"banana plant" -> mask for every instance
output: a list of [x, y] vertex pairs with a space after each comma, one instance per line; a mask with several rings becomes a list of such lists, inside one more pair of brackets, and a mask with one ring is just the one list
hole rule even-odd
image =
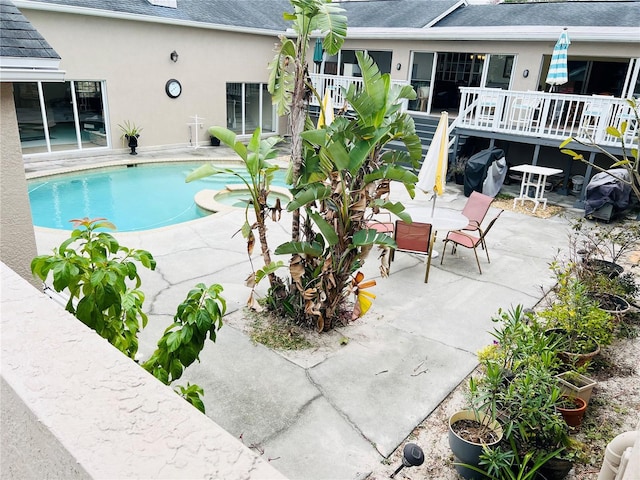
[[[363, 86], [360, 90], [353, 86], [344, 93], [355, 114], [353, 119], [338, 117], [330, 126], [303, 132], [305, 159], [293, 200], [288, 205], [289, 212], [300, 209], [305, 213], [301, 230], [302, 238], [282, 244], [275, 250], [275, 254], [291, 254], [289, 295], [282, 305], [285, 310], [298, 310], [295, 315], [296, 319], [315, 326], [319, 331], [331, 329], [334, 318], [343, 315], [353, 276], [372, 246], [394, 247], [394, 241], [386, 234], [367, 228], [366, 211], [385, 209], [410, 222], [402, 204], [383, 200], [374, 194], [380, 181], [393, 180], [402, 183], [412, 198], [417, 177], [403, 165], [416, 165], [421, 156], [421, 146], [412, 118], [401, 110], [401, 100], [415, 98], [416, 94], [410, 86], [391, 86], [390, 75], [381, 73], [371, 58], [360, 51], [356, 55], [362, 73]], [[385, 145], [394, 140], [405, 143], [407, 151], [384, 150]]]
[[[303, 150], [301, 134], [305, 129], [305, 125], [308, 118], [308, 100], [313, 88], [308, 76], [308, 61], [309, 41], [313, 32], [317, 32], [323, 39], [323, 47], [330, 56], [338, 53], [345, 39], [347, 31], [347, 20], [343, 13], [344, 9], [331, 4], [331, 0], [290, 0], [294, 9], [293, 13], [284, 13], [284, 19], [291, 22], [296, 35], [295, 40], [282, 35], [274, 58], [269, 66], [270, 70], [268, 89], [279, 115], [289, 114], [291, 141], [290, 183], [296, 186], [303, 164]], [[299, 212], [295, 210], [292, 219], [292, 239], [297, 240], [299, 236]]]
[[[268, 243], [266, 221], [270, 217], [275, 221], [280, 219], [281, 205], [278, 198], [273, 206], [269, 205], [268, 198], [271, 183], [275, 172], [279, 167], [268, 162], [277, 156], [275, 146], [283, 139], [273, 136], [261, 139], [261, 128], [256, 129], [247, 145], [239, 141], [235, 133], [223, 127], [210, 127], [209, 133], [234, 150], [237, 155], [243, 160], [247, 170], [246, 179], [244, 174], [231, 169], [221, 168], [211, 164], [203, 165], [187, 176], [186, 181], [189, 182], [220, 173], [230, 173], [239, 178], [246, 186], [251, 199], [245, 209], [245, 219], [241, 229], [242, 234], [247, 242], [247, 251], [250, 261], [255, 244], [255, 236], [253, 231], [257, 229], [261, 252], [265, 266], [257, 270], [252, 265], [253, 271], [247, 280], [247, 284], [252, 288], [248, 303], [251, 308], [258, 308], [254, 295], [254, 289], [261, 279], [267, 277], [272, 287], [280, 282], [274, 271], [284, 266], [282, 261], [272, 262]], [[249, 217], [249, 208], [252, 207], [255, 221]]]

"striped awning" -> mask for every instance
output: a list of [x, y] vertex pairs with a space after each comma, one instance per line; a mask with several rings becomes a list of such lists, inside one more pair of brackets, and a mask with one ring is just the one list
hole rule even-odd
[[546, 83], [553, 86], [567, 83], [568, 79], [567, 56], [568, 48], [571, 43], [566, 29], [564, 29], [555, 45], [552, 56], [546, 81]]

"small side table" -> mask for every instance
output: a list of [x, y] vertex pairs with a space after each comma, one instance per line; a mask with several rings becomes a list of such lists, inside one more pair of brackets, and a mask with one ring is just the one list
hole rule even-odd
[[[524, 201], [529, 200], [534, 202], [533, 212], [535, 212], [539, 204], [543, 202], [543, 209], [546, 209], [547, 200], [544, 196], [546, 181], [546, 177], [550, 175], [560, 174], [564, 170], [555, 168], [543, 167], [535, 165], [528, 165], [526, 164], [513, 167], [510, 170], [523, 173], [519, 197], [514, 199], [514, 208], [519, 200], [524, 204]], [[530, 188], [534, 188], [535, 192], [532, 198], [528, 193]]]

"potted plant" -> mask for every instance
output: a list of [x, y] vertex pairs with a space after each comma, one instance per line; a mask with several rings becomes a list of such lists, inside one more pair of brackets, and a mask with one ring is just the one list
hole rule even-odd
[[579, 428], [582, 422], [587, 406], [586, 402], [582, 398], [569, 396], [563, 396], [556, 407], [561, 414], [564, 420], [570, 427]]
[[600, 346], [610, 345], [614, 328], [612, 316], [600, 308], [595, 300], [589, 297], [586, 287], [580, 280], [571, 275], [571, 266], [563, 269], [554, 261], [551, 266], [556, 275], [558, 282], [555, 288], [555, 302], [538, 314], [546, 321], [548, 335], [557, 339], [559, 356], [565, 363], [580, 366], [589, 361], [600, 352]]
[[556, 375], [558, 382], [563, 394], [566, 395], [583, 399], [588, 404], [592, 394], [593, 388], [597, 385], [596, 381], [571, 369], [570, 371], [566, 371]]
[[138, 146], [138, 139], [143, 128], [137, 126], [135, 123], [126, 121], [122, 124], [118, 125], [122, 132], [122, 137], [127, 140], [128, 146], [131, 150], [129, 155], [137, 155], [136, 149]]

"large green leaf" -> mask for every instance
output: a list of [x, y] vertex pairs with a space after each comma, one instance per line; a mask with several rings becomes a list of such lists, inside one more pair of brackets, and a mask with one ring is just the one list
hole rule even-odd
[[331, 192], [331, 188], [329, 186], [319, 183], [315, 183], [304, 187], [301, 191], [296, 194], [292, 201], [288, 202], [287, 209], [289, 211], [293, 211], [316, 200], [322, 200], [330, 196]]
[[199, 167], [188, 175], [185, 180], [187, 183], [193, 181], [201, 179], [210, 176], [223, 173], [227, 173], [236, 174], [236, 173], [229, 169], [217, 167], [211, 164], [206, 164]]
[[308, 214], [316, 224], [327, 241], [328, 245], [332, 246], [337, 244], [339, 240], [338, 235], [332, 225], [330, 224], [316, 212], [312, 212], [308, 210]]
[[281, 245], [276, 248], [274, 253], [278, 255], [291, 254], [302, 254], [316, 257], [320, 257], [323, 252], [319, 245], [306, 242], [288, 242]]
[[387, 179], [401, 182], [405, 184], [415, 184], [418, 180], [417, 175], [402, 167], [391, 164], [391, 165], [386, 164], [381, 168], [376, 170], [364, 176], [364, 182], [367, 184], [380, 179]]
[[311, 27], [318, 30], [323, 34], [326, 34], [322, 45], [329, 55], [333, 55], [337, 54], [343, 44], [347, 34], [347, 17], [341, 14], [344, 10], [343, 8], [327, 3], [322, 0], [316, 0], [314, 3], [318, 4], [318, 13], [314, 18]]
[[395, 247], [395, 242], [392, 237], [384, 233], [377, 232], [375, 229], [363, 229], [355, 233], [352, 240], [352, 244], [355, 246], [363, 246], [375, 244], [392, 247]]
[[209, 133], [214, 136], [218, 138], [222, 142], [234, 150], [243, 160], [247, 160], [247, 151], [246, 147], [243, 143], [236, 140], [236, 133], [226, 128], [217, 126], [209, 127]]

